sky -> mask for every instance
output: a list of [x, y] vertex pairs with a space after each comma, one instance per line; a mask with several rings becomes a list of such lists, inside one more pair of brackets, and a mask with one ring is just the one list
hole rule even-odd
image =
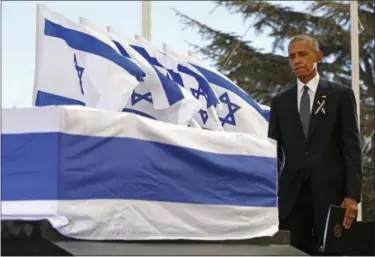
[[[134, 37], [134, 33], [141, 34], [141, 1], [42, 1], [1, 1], [2, 21], [1, 35], [2, 45], [2, 69], [1, 74], [2, 104], [3, 108], [32, 106], [31, 99], [34, 77], [36, 18], [36, 7], [38, 3], [42, 3], [52, 10], [72, 20], [77, 22], [80, 16], [88, 19], [102, 27], [111, 26], [115, 31], [128, 37]], [[152, 1], [152, 23], [151, 42], [160, 47], [165, 43], [177, 50], [186, 53], [190, 50], [188, 42], [204, 46], [207, 42], [200, 37], [195, 29], [186, 29], [172, 9], [174, 8], [201, 22], [224, 32], [232, 32], [242, 36], [253, 20], [249, 20], [244, 23], [240, 15], [232, 15], [224, 8], [218, 8], [210, 15], [215, 6], [211, 1]], [[251, 46], [270, 52], [272, 40], [266, 36], [256, 35], [253, 29], [250, 29], [244, 38], [252, 41]], [[300, 11], [307, 5], [301, 1], [269, 1], [293, 7]]]

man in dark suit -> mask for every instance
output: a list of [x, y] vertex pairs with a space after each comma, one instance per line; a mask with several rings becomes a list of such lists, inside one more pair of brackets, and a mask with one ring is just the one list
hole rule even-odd
[[323, 56], [318, 43], [314, 38], [304, 35], [293, 37], [288, 46], [288, 54], [290, 65], [297, 78], [297, 84], [283, 91], [272, 99], [269, 128], [269, 137], [278, 141], [279, 165], [279, 215], [280, 229], [291, 230], [291, 244], [297, 248], [310, 254], [314, 254], [322, 241], [328, 209], [331, 204], [340, 205], [346, 208], [345, 218], [343, 224], [346, 229], [350, 227], [357, 214], [357, 204], [360, 202], [362, 162], [359, 131], [357, 122], [356, 101], [352, 90], [348, 87], [336, 84], [320, 78], [317, 67]]

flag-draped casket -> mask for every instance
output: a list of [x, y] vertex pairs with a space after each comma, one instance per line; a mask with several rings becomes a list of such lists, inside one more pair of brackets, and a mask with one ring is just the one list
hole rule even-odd
[[48, 219], [54, 228], [64, 235], [77, 238], [110, 240], [193, 239], [211, 240], [222, 239], [238, 239], [272, 235], [278, 230], [276, 155], [275, 141], [243, 133], [200, 130], [157, 121], [129, 113], [113, 112], [76, 106], [18, 108], [16, 109], [3, 109], [2, 148], [2, 219], [12, 219], [33, 220]]

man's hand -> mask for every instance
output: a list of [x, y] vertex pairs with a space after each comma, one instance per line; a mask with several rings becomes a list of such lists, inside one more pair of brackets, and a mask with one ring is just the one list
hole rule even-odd
[[346, 208], [343, 224], [343, 226], [347, 229], [349, 229], [350, 228], [352, 223], [356, 218], [358, 210], [357, 203], [358, 202], [354, 200], [349, 198], [345, 198], [342, 203], [341, 206], [345, 208]]

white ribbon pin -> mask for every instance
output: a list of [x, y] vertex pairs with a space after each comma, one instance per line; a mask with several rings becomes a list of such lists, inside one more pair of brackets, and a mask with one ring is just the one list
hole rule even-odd
[[326, 95], [322, 95], [321, 98], [322, 99], [317, 101], [318, 105], [318, 107], [315, 112], [314, 114], [316, 115], [317, 114], [320, 112], [321, 112], [325, 115], [326, 114], [326, 110], [325, 110], [324, 106], [326, 102]]

